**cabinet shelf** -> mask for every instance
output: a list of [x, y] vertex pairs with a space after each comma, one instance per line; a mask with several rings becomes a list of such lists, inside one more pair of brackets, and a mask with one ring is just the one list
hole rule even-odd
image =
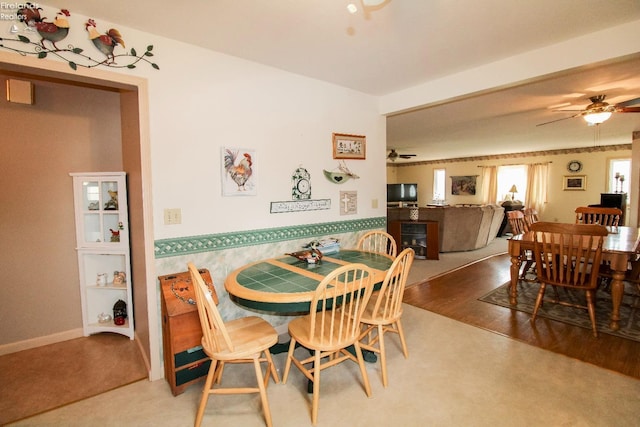
[[116, 285], [107, 283], [105, 286], [93, 285], [89, 285], [88, 284], [87, 289], [102, 291], [125, 290], [127, 290], [127, 286], [125, 285]]

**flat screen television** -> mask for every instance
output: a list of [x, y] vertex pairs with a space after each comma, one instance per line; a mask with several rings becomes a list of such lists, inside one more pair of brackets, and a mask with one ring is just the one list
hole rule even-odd
[[400, 202], [404, 203], [408, 202], [413, 204], [417, 203], [418, 199], [417, 187], [417, 183], [401, 183], [397, 184], [387, 184], [387, 203], [396, 203]]

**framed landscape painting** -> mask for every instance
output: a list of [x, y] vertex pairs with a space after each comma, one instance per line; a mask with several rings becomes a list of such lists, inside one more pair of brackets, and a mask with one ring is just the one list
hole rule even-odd
[[477, 175], [475, 176], [451, 176], [452, 181], [451, 194], [454, 195], [476, 195], [476, 181]]
[[563, 190], [586, 190], [586, 175], [565, 175], [563, 179]]

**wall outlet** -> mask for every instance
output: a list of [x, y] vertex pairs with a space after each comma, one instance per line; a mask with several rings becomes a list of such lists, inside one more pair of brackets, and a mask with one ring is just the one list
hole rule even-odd
[[377, 209], [378, 207], [378, 199], [372, 199], [371, 207], [374, 209]]
[[164, 212], [164, 224], [167, 225], [172, 225], [181, 224], [181, 209], [179, 208], [175, 208], [173, 209], [165, 209]]

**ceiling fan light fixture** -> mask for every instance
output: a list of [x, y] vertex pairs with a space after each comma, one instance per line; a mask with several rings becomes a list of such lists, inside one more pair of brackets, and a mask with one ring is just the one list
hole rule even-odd
[[593, 125], [601, 124], [610, 118], [612, 114], [612, 112], [608, 111], [603, 111], [601, 112], [594, 112], [583, 115], [583, 118], [588, 124]]
[[364, 6], [373, 7], [378, 6], [385, 2], [387, 0], [362, 0], [362, 2]]

